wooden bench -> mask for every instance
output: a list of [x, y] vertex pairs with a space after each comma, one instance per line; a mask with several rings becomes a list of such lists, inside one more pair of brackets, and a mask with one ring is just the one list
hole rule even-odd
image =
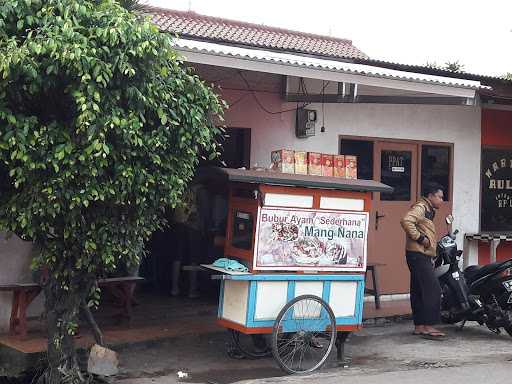
[[107, 278], [98, 280], [98, 286], [101, 288], [105, 288], [109, 289], [114, 296], [119, 300], [123, 310], [122, 316], [123, 315], [130, 321], [133, 313], [132, 309], [132, 305], [134, 302], [133, 292], [137, 283], [141, 282], [145, 279], [143, 277], [129, 277]]
[[374, 297], [375, 305], [376, 309], [380, 309], [381, 305], [380, 304], [380, 293], [378, 283], [378, 277], [377, 268], [381, 266], [384, 266], [386, 264], [376, 263], [368, 263], [367, 266], [367, 272], [366, 276], [368, 276], [368, 272], [371, 272], [372, 278], [372, 288], [366, 288], [366, 285], [365, 288], [365, 294], [373, 295]]
[[0, 291], [9, 291], [13, 293], [11, 313], [9, 327], [9, 334], [14, 335], [18, 334], [23, 337], [26, 337], [27, 333], [27, 327], [26, 312], [29, 305], [39, 294], [42, 288], [36, 283], [21, 283], [19, 284], [4, 284], [0, 285]]
[[[0, 291], [9, 292], [13, 293], [11, 313], [9, 327], [9, 335], [18, 335], [24, 338], [27, 336], [27, 319], [26, 314], [29, 304], [38, 296], [42, 289], [40, 285], [36, 283], [19, 283], [15, 284], [0, 284]], [[98, 280], [98, 287], [112, 290], [115, 296], [119, 299], [124, 311], [124, 313], [130, 321], [132, 314], [133, 292], [136, 284], [144, 279], [141, 277], [121, 277], [117, 278], [107, 278]]]

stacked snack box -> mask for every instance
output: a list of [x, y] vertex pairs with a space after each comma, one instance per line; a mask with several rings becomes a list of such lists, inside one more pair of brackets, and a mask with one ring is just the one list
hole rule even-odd
[[333, 155], [327, 154], [322, 154], [321, 157], [322, 172], [322, 176], [333, 176]]
[[321, 176], [322, 174], [322, 167], [321, 162], [322, 154], [320, 153], [312, 152], [308, 152], [307, 156], [308, 160], [308, 174], [310, 175], [314, 175]]
[[357, 179], [357, 156], [345, 155], [346, 176], [345, 177], [349, 179]]
[[283, 149], [271, 151], [271, 168], [272, 170], [284, 173], [321, 176], [327, 176], [342, 177], [350, 179], [357, 179], [357, 156], [349, 155], [334, 155], [315, 152], [296, 151], [290, 150]]
[[334, 169], [333, 170], [333, 175], [336, 177], [344, 177], [346, 176], [345, 157], [344, 155], [334, 155], [333, 160]]
[[295, 155], [293, 150], [281, 150], [271, 151], [271, 169], [279, 172], [286, 173], [291, 173], [291, 174], [295, 173]]
[[295, 151], [295, 173], [298, 174], [302, 174], [307, 175], [308, 173], [308, 169], [307, 152], [303, 151]]

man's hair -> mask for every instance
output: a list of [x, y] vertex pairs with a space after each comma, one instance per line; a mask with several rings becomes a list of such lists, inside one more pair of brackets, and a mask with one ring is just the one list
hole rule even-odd
[[444, 188], [441, 184], [434, 182], [429, 182], [424, 184], [423, 187], [423, 195], [424, 197], [428, 197], [429, 194], [434, 194], [438, 192], [439, 191], [443, 191], [444, 193]]

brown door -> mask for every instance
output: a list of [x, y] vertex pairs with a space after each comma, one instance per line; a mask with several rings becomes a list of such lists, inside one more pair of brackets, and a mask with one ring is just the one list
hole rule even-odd
[[405, 260], [405, 236], [400, 224], [400, 220], [411, 206], [417, 200], [418, 192], [418, 144], [383, 142], [376, 141], [374, 145], [374, 179], [393, 187], [395, 192], [389, 193], [375, 193], [372, 203], [372, 208], [370, 224], [369, 262], [381, 263], [386, 265], [380, 267], [379, 280], [381, 292], [390, 293], [403, 293], [409, 291], [409, 273]]

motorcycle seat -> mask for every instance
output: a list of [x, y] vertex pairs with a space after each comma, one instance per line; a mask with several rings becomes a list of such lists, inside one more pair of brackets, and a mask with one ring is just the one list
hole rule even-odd
[[493, 263], [481, 266], [479, 265], [472, 265], [467, 267], [464, 271], [464, 275], [467, 282], [472, 282], [486, 275], [496, 272], [502, 268], [503, 262]]

